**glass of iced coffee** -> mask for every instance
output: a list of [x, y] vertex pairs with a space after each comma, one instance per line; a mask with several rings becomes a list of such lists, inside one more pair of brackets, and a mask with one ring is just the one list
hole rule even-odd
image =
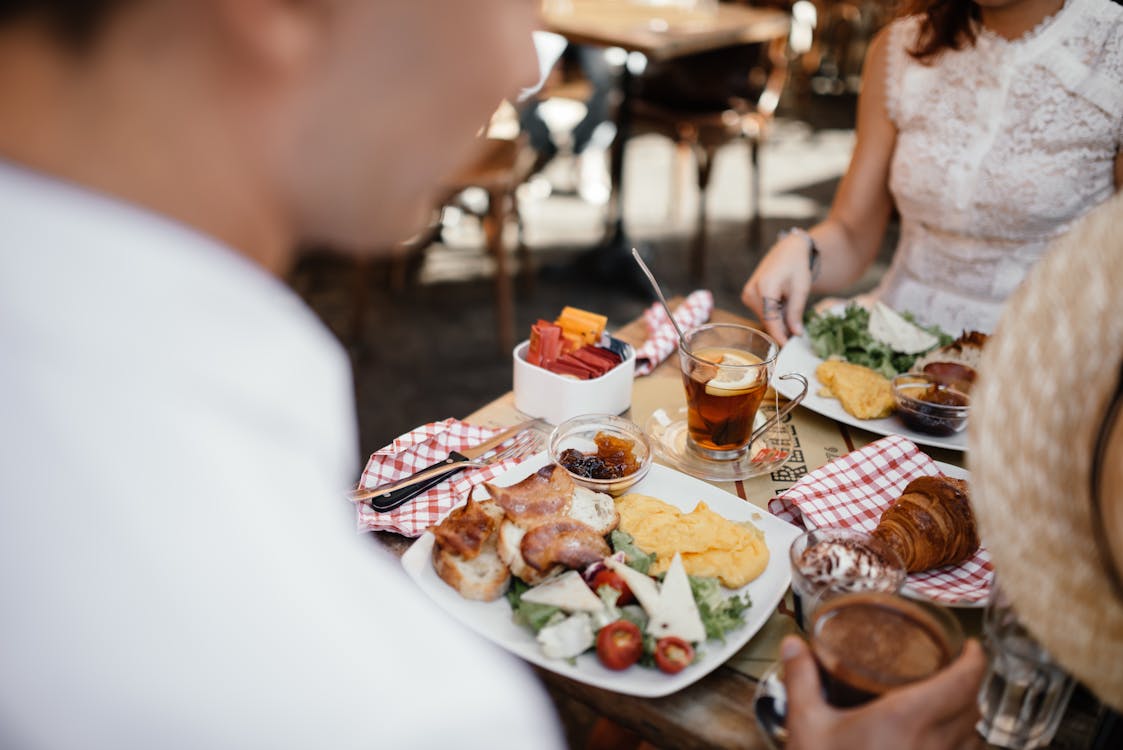
[[813, 614], [810, 633], [810, 646], [818, 665], [826, 698], [831, 704], [841, 708], [856, 706], [877, 698], [889, 691], [931, 676], [950, 664], [962, 650], [964, 638], [958, 620], [946, 609], [886, 593], [865, 592], [842, 594], [823, 602]]
[[709, 459], [724, 460], [740, 458], [748, 451], [758, 410], [768, 390], [779, 349], [775, 341], [762, 332], [749, 327], [732, 324], [709, 324], [688, 331], [685, 336], [688, 350], [680, 349], [680, 362], [688, 409], [688, 446]]
[[[836, 708], [848, 708], [862, 705], [896, 689], [927, 678], [951, 664], [961, 653], [964, 641], [962, 629], [956, 617], [947, 609], [882, 592], [842, 593], [821, 601], [812, 616], [809, 634], [811, 650], [818, 666], [824, 697]], [[778, 661], [760, 678], [753, 703], [754, 716], [764, 735], [773, 748], [783, 748], [787, 741], [787, 696], [782, 677], [782, 666]]]

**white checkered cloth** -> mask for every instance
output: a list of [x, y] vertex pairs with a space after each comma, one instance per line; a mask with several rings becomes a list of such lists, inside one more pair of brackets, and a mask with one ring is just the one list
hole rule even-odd
[[[884, 438], [839, 458], [808, 474], [785, 493], [770, 500], [768, 509], [776, 516], [797, 525], [812, 527], [841, 527], [857, 529], [868, 533], [875, 529], [882, 514], [901, 494], [909, 482], [920, 477], [941, 475], [938, 465], [911, 442], [899, 435]], [[981, 547], [973, 557], [961, 564], [910, 574], [905, 588], [925, 598], [947, 604], [975, 604], [985, 602], [989, 594], [993, 573], [988, 553]]]
[[[655, 303], [645, 311], [644, 317], [649, 333], [647, 340], [637, 349], [635, 372], [636, 377], [648, 374], [674, 352], [679, 343], [677, 333], [661, 304]], [[714, 307], [713, 294], [707, 290], [697, 290], [689, 295], [674, 312], [674, 317], [684, 332], [708, 321]]]
[[[446, 458], [453, 451], [461, 451], [480, 444], [503, 430], [475, 426], [452, 418], [424, 425], [396, 439], [392, 443], [371, 455], [360, 479], [360, 487], [374, 488], [417, 472]], [[480, 468], [461, 471], [394, 510], [386, 513], [377, 513], [365, 502], [356, 502], [359, 530], [391, 531], [411, 537], [420, 536], [430, 527], [440, 522], [451, 510], [465, 501], [475, 486], [492, 479], [532, 456], [532, 453]]]

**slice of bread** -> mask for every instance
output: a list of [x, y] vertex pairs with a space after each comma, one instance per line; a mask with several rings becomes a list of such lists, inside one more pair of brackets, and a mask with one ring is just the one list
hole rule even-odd
[[432, 553], [433, 564], [438, 576], [465, 598], [482, 601], [492, 601], [505, 594], [510, 582], [510, 569], [500, 558], [498, 551], [498, 528], [504, 516], [503, 509], [491, 500], [478, 504], [495, 522], [495, 528], [482, 543], [478, 552], [469, 559], [448, 546], [435, 541]]
[[619, 521], [619, 515], [616, 510], [614, 499], [608, 494], [597, 492], [577, 485], [574, 490], [572, 501], [569, 507], [569, 516], [574, 519], [586, 524], [603, 537], [618, 527]]

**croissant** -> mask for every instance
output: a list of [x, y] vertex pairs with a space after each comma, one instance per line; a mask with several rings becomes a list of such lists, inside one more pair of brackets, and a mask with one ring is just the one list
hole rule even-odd
[[979, 546], [979, 539], [964, 482], [940, 476], [918, 478], [909, 483], [901, 496], [883, 513], [873, 534], [895, 550], [904, 563], [908, 572], [915, 572], [964, 561], [972, 556]]

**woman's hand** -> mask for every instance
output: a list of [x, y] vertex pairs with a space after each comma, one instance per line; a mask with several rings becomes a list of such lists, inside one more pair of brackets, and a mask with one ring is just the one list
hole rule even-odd
[[794, 233], [785, 237], [774, 246], [757, 267], [743, 289], [741, 298], [743, 303], [757, 314], [767, 333], [782, 346], [791, 335], [803, 333], [802, 319], [812, 282], [812, 276], [809, 264], [809, 244], [806, 235]]
[[985, 654], [976, 640], [968, 640], [960, 657], [945, 669], [926, 680], [895, 690], [868, 704], [854, 709], [835, 709], [822, 698], [817, 666], [806, 644], [795, 636], [785, 639], [781, 646], [788, 707], [789, 750], [825, 750], [859, 748], [870, 750], [908, 748], [915, 750], [943, 750], [984, 747], [974, 727], [978, 719], [977, 694], [986, 666]]

